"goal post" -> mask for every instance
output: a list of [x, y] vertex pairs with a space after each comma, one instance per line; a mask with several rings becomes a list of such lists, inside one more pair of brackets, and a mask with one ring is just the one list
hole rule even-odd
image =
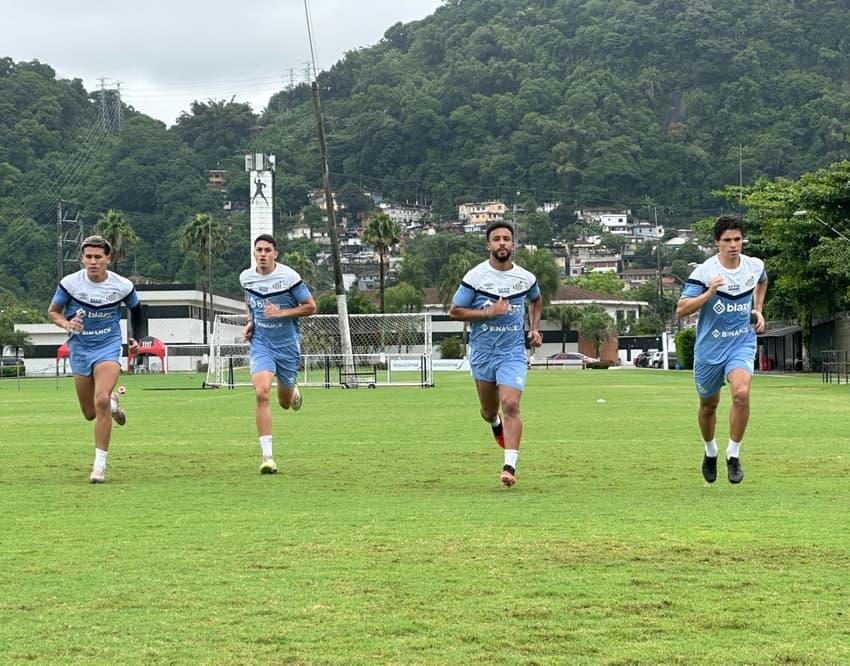
[[[391, 314], [365, 314], [348, 316], [353, 355], [346, 357], [341, 348], [338, 315], [315, 315], [299, 319], [301, 338], [301, 356], [298, 382], [300, 386], [338, 387], [347, 388], [390, 386], [433, 387], [431, 314], [426, 313], [395, 313]], [[218, 314], [215, 320], [211, 338], [206, 386], [229, 387], [251, 385], [249, 361], [249, 344], [242, 339], [242, 329], [247, 321], [247, 315], [230, 315]]]

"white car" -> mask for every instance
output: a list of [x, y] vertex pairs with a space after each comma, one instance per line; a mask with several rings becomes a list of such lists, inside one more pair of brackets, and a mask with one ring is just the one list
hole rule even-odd
[[[655, 351], [650, 359], [649, 367], [654, 368], [664, 368], [663, 357], [663, 351]], [[668, 351], [668, 369], [676, 369], [678, 361], [676, 351]]]
[[549, 356], [545, 358], [535, 359], [531, 361], [531, 365], [536, 366], [542, 366], [558, 368], [585, 368], [589, 364], [596, 363], [600, 360], [578, 352], [560, 352]]

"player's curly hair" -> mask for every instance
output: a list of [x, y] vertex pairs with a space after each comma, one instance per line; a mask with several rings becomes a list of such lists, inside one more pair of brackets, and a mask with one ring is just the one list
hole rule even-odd
[[514, 227], [510, 223], [503, 221], [497, 221], [492, 222], [487, 225], [485, 232], [486, 238], [489, 242], [491, 232], [496, 229], [500, 228], [504, 228], [509, 230], [514, 237], [515, 231]]
[[738, 230], [743, 234], [743, 226], [741, 218], [737, 216], [726, 214], [728, 215], [721, 215], [716, 219], [714, 227], [714, 237], [715, 241], [719, 240], [723, 233], [730, 230]]

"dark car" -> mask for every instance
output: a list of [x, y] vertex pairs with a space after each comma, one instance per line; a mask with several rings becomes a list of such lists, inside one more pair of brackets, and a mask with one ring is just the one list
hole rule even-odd
[[641, 352], [635, 356], [633, 360], [633, 365], [636, 367], [649, 367], [650, 354], [646, 352]]
[[25, 376], [25, 363], [22, 358], [11, 356], [0, 357], [0, 376], [5, 377], [12, 377]]

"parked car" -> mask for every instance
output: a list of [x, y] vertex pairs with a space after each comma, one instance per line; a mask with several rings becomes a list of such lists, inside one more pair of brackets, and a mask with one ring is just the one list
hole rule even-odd
[[[653, 368], [663, 368], [663, 352], [657, 351], [651, 356], [650, 365]], [[675, 369], [678, 363], [676, 351], [667, 351], [668, 365], [668, 369]]]
[[25, 376], [25, 363], [23, 358], [11, 356], [0, 357], [0, 377], [10, 377]]
[[553, 364], [569, 366], [573, 365], [578, 366], [585, 367], [589, 364], [599, 362], [599, 359], [591, 357], [579, 352], [560, 352], [547, 357], [546, 361]]
[[651, 355], [647, 352], [641, 352], [635, 356], [633, 360], [633, 365], [636, 367], [648, 367], [649, 365]]

